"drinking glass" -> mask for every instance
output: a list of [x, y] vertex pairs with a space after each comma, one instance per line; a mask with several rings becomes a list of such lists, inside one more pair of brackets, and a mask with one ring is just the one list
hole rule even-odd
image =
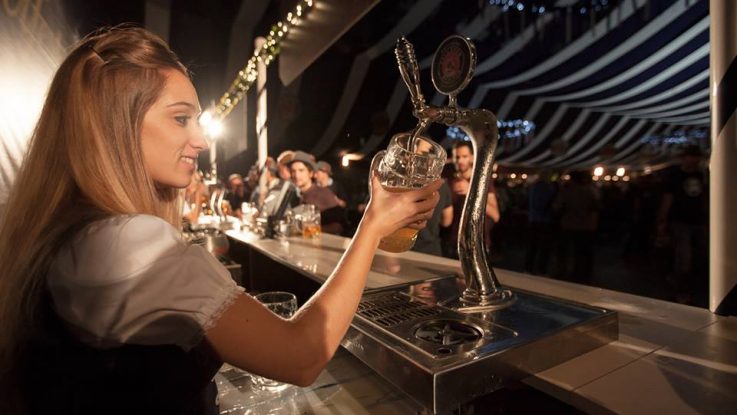
[[[439, 178], [445, 164], [447, 157], [445, 150], [438, 144], [426, 137], [422, 136], [412, 137], [411, 133], [405, 132], [393, 136], [387, 149], [377, 154], [371, 168], [378, 173], [378, 177], [383, 188], [391, 192], [404, 192], [423, 187]], [[398, 253], [411, 249], [417, 238], [417, 230], [407, 227], [399, 229], [381, 240], [379, 248], [386, 251]]]
[[[273, 312], [278, 315], [285, 318], [290, 318], [298, 309], [297, 297], [292, 293], [280, 291], [273, 292], [267, 292], [256, 295], [255, 298]], [[273, 392], [277, 392], [287, 388], [289, 384], [276, 381], [256, 375], [252, 375], [251, 379], [254, 385], [259, 389]]]
[[301, 205], [295, 208], [295, 219], [297, 228], [304, 238], [316, 238], [320, 236], [321, 230], [321, 217], [320, 212], [315, 205], [308, 204], [304, 205]]

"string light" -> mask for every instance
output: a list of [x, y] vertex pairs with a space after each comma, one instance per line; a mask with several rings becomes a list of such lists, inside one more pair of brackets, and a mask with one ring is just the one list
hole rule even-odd
[[672, 145], [695, 144], [706, 141], [709, 137], [708, 129], [703, 128], [686, 131], [684, 130], [677, 130], [665, 135], [652, 135], [646, 136], [641, 139], [642, 143], [654, 145]]
[[303, 21], [299, 18], [307, 13], [313, 6], [313, 0], [300, 0], [293, 11], [287, 14], [285, 21], [280, 21], [275, 24], [271, 28], [264, 44], [254, 51], [253, 55], [248, 61], [243, 69], [239, 71], [238, 75], [229, 88], [219, 100], [214, 109], [214, 117], [220, 120], [224, 119], [241, 100], [246, 93], [255, 82], [257, 78], [257, 63], [260, 62], [267, 66], [273, 61], [280, 52], [280, 45], [291, 29], [299, 25]]
[[[532, 13], [543, 14], [547, 10], [554, 11], [559, 10], [565, 10], [568, 6], [574, 9], [578, 8], [580, 14], [586, 14], [592, 12], [597, 12], [605, 8], [610, 4], [609, 0], [583, 0], [563, 2], [557, 2], [549, 0], [487, 0], [490, 5], [499, 7], [503, 13], [511, 11], [523, 12], [526, 8], [530, 9]], [[558, 5], [555, 3], [563, 3]]]
[[[511, 139], [525, 137], [533, 134], [536, 127], [535, 123], [531, 121], [519, 119], [513, 120], [497, 120], [497, 126], [499, 130], [499, 139]], [[464, 141], [468, 141], [471, 139], [457, 126], [447, 127], [446, 134], [450, 138]]]

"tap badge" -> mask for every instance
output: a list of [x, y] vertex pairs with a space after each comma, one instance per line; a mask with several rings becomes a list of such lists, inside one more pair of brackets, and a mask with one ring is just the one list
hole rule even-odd
[[472, 78], [475, 69], [476, 61], [476, 54], [474, 45], [468, 39], [458, 35], [454, 35], [447, 38], [443, 41], [436, 51], [433, 59], [431, 72], [432, 76], [432, 81], [436, 89], [443, 94], [448, 95], [455, 95], [465, 88]]

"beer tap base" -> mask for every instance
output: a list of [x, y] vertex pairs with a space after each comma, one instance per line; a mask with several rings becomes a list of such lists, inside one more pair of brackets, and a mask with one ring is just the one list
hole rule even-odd
[[511, 290], [501, 289], [495, 291], [488, 294], [481, 294], [476, 290], [470, 289], [466, 289], [460, 298], [453, 303], [447, 306], [459, 312], [466, 313], [498, 310], [509, 306], [516, 301], [516, 297]]

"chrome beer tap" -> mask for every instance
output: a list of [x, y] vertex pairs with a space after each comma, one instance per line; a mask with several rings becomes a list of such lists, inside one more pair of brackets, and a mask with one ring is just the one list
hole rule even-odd
[[409, 90], [413, 107], [413, 114], [419, 121], [412, 133], [414, 137], [420, 135], [432, 122], [459, 127], [470, 137], [474, 150], [474, 162], [470, 185], [461, 216], [458, 240], [458, 251], [466, 284], [466, 288], [456, 304], [449, 305], [461, 311], [491, 310], [508, 306], [514, 299], [512, 292], [501, 287], [493, 270], [488, 264], [483, 235], [488, 189], [492, 176], [492, 169], [498, 138], [497, 118], [493, 113], [484, 109], [470, 109], [458, 107], [456, 96], [470, 82], [475, 68], [476, 58], [475, 47], [468, 39], [455, 35], [444, 40], [435, 53], [432, 65], [432, 81], [436, 89], [450, 98], [447, 106], [427, 106], [421, 92], [419, 69], [412, 44], [403, 37], [398, 40], [395, 53], [401, 75]]

